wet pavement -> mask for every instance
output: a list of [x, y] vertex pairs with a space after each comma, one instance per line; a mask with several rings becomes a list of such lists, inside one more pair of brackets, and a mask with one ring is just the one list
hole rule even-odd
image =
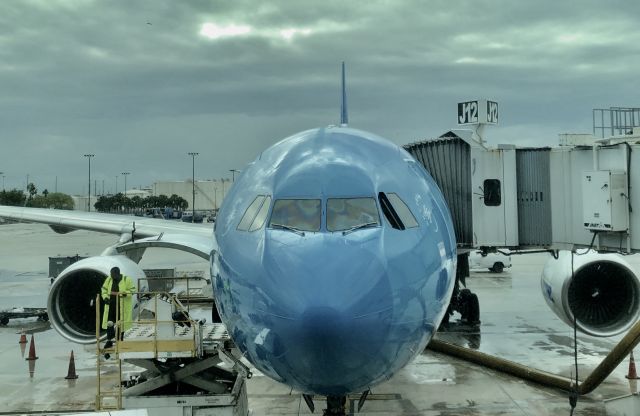
[[[438, 334], [438, 338], [549, 372], [569, 377], [573, 374], [573, 332], [548, 309], [541, 295], [538, 278], [548, 254], [536, 254], [524, 256], [512, 256], [513, 267], [500, 274], [474, 270], [467, 282], [470, 289], [480, 297], [481, 325], [477, 329], [454, 324], [458, 316], [454, 315], [450, 332]], [[479, 366], [427, 350], [385, 384], [374, 387], [359, 415], [569, 415], [570, 409], [566, 393], [513, 378]], [[96, 388], [96, 359], [94, 347], [76, 345], [65, 340], [45, 322], [29, 318], [11, 320], [7, 326], [0, 326], [0, 414], [83, 410], [93, 410]], [[48, 257], [98, 254], [118, 240], [116, 236], [83, 231], [58, 236], [45, 225], [30, 224], [0, 225], [0, 310], [18, 307], [45, 307], [49, 284]], [[286, 415], [311, 414], [298, 392], [257, 373], [247, 383], [251, 415]], [[626, 378], [628, 363], [627, 359], [595, 391], [579, 399], [575, 415], [606, 415], [603, 400], [629, 393], [630, 387]], [[599, 363], [621, 337], [604, 339], [578, 335], [579, 378], [584, 379]], [[207, 270], [207, 264], [195, 256], [158, 249], [150, 249], [141, 263], [144, 268], [174, 267], [178, 270]], [[23, 329], [29, 341], [34, 336], [37, 360], [27, 361], [31, 344], [18, 344]], [[73, 349], [78, 380], [66, 380], [71, 350]], [[355, 413], [358, 397], [349, 397], [348, 408]], [[639, 271], [640, 256], [626, 258]], [[315, 400], [317, 415], [325, 405], [322, 398]]]

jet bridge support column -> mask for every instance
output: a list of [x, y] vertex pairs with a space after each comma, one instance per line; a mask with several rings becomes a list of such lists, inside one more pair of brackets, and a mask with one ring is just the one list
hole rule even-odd
[[[462, 323], [476, 325], [480, 323], [480, 310], [478, 296], [466, 288], [466, 279], [469, 275], [469, 257], [468, 253], [458, 254], [455, 284], [448, 310], [441, 324], [441, 328], [444, 329], [449, 325], [449, 317], [455, 312], [460, 313]], [[461, 285], [464, 287], [461, 290]]]

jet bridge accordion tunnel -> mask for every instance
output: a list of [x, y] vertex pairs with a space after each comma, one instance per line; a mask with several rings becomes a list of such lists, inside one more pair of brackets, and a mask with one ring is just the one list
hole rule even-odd
[[459, 246], [473, 246], [473, 231], [471, 202], [471, 160], [469, 144], [459, 137], [454, 137], [446, 137], [409, 144], [404, 147], [430, 174], [442, 192], [450, 210], [454, 225], [456, 240]]

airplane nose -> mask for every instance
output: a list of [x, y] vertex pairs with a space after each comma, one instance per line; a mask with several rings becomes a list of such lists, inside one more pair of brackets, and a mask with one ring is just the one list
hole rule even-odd
[[285, 346], [286, 352], [278, 357], [280, 372], [290, 385], [312, 386], [314, 392], [329, 395], [341, 395], [363, 386], [367, 387], [367, 382], [379, 378], [388, 368], [392, 351], [385, 344], [389, 337], [393, 304], [391, 284], [382, 261], [383, 257], [378, 246], [363, 244], [343, 245], [339, 251], [328, 253], [322, 250], [321, 242], [306, 240], [307, 244], [318, 244], [316, 251], [311, 247], [287, 247], [286, 255], [272, 256], [278, 261], [267, 265], [269, 273], [266, 279], [277, 283], [270, 291], [270, 302], [265, 302], [265, 308], [271, 310], [270, 324]]
[[[344, 361], [360, 360], [352, 354], [357, 352], [358, 346], [362, 341], [361, 325], [366, 323], [345, 316], [345, 314], [329, 307], [312, 307], [305, 311], [301, 317], [299, 331], [299, 345], [308, 357], [310, 365], [321, 362], [338, 365]], [[317, 368], [313, 371], [318, 371], [322, 374], [326, 373], [325, 368]], [[364, 350], [359, 354], [367, 354]]]
[[376, 362], [380, 356], [381, 344], [385, 338], [384, 320], [360, 318], [356, 318], [330, 307], [318, 306], [307, 309], [300, 318], [297, 334], [292, 334], [292, 345], [288, 355], [289, 362], [295, 367], [299, 367], [295, 373], [300, 375], [302, 385], [313, 386], [315, 391], [321, 391], [328, 395], [340, 395], [352, 390], [354, 386], [362, 385], [363, 381], [374, 379], [377, 372], [386, 370], [384, 364]]
[[335, 339], [344, 335], [345, 320], [342, 314], [330, 307], [324, 307], [311, 307], [304, 312], [301, 317], [301, 330], [304, 334], [304, 338], [313, 341], [318, 341], [326, 339]]

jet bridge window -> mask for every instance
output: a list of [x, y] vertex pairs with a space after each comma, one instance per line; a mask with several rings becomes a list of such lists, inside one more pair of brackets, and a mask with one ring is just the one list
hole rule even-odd
[[280, 199], [275, 201], [269, 224], [270, 228], [290, 229], [293, 231], [319, 231], [321, 220], [321, 199]]
[[501, 195], [500, 180], [496, 179], [486, 179], [483, 183], [484, 204], [487, 206], [501, 206]]
[[379, 226], [380, 222], [377, 206], [374, 198], [371, 197], [367, 198], [329, 198], [327, 201], [327, 231], [337, 231], [354, 230], [360, 228]]
[[[260, 228], [263, 224], [267, 214], [264, 210], [268, 211], [271, 200], [271, 198], [263, 195], [258, 195], [249, 206], [245, 212], [237, 228], [240, 231], [254, 231]], [[262, 218], [260, 221], [261, 215], [263, 214]]]
[[407, 228], [413, 228], [418, 227], [418, 223], [409, 208], [396, 193], [387, 193], [379, 192], [379, 199], [382, 210], [385, 216], [393, 228], [403, 230]]

